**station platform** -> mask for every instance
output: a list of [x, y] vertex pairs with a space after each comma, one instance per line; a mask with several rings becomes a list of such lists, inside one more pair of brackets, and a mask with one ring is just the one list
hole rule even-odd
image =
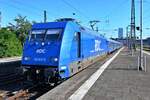
[[150, 57], [149, 55], [146, 55], [150, 53], [145, 54], [145, 56], [147, 56], [147, 70], [146, 72], [142, 71], [138, 71], [138, 60], [139, 52], [137, 52], [132, 56], [124, 49], [118, 56], [108, 67], [102, 75], [95, 83], [92, 87], [87, 93], [84, 97], [83, 100], [150, 100], [150, 67], [149, 69], [150, 63]]
[[17, 61], [21, 60], [21, 57], [12, 57], [8, 58], [0, 58], [0, 63], [5, 63], [10, 62]]
[[7, 75], [9, 73], [14, 73], [18, 72], [18, 69], [20, 69], [21, 61], [21, 57], [12, 57], [8, 58], [0, 58], [0, 76], [3, 75]]
[[146, 56], [147, 60], [146, 64], [147, 66], [146, 71], [138, 71], [138, 61], [139, 51], [135, 52], [132, 56], [125, 47], [124, 49], [123, 49], [119, 50], [117, 53], [113, 54], [106, 59], [102, 61], [100, 61], [90, 66], [89, 67], [78, 74], [72, 77], [55, 88], [51, 90], [42, 96], [37, 99], [40, 100], [89, 100], [150, 100], [150, 67], [149, 69], [150, 63], [150, 53], [146, 52], [144, 52], [144, 56]]

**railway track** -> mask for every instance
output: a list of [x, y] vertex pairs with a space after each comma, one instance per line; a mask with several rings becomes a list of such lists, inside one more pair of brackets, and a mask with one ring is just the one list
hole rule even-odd
[[[50, 90], [55, 87], [57, 86], [62, 82], [58, 83], [58, 85], [53, 85], [55, 86], [49, 85], [45, 85], [41, 84], [31, 85], [30, 86], [26, 85], [20, 86], [20, 89], [16, 91], [13, 91], [4, 93], [4, 95], [2, 96], [0, 96], [1, 97], [3, 97], [2, 100], [4, 99], [11, 100], [26, 100], [31, 99], [29, 100], [34, 100]], [[22, 83], [26, 81], [23, 81], [23, 76], [18, 76], [20, 75], [13, 73], [9, 73], [11, 74], [4, 75], [0, 75], [0, 82], [3, 82], [2, 86], [3, 85], [10, 84], [18, 81], [19, 82], [21, 83], [22, 81]], [[101, 60], [105, 59], [105, 57], [107, 56], [105, 56], [100, 59]], [[1, 100], [1, 98], [0, 99]]]
[[29, 100], [27, 99], [32, 100], [34, 100], [38, 97], [47, 92], [51, 89], [55, 87], [56, 86], [50, 86], [39, 84], [31, 86], [30, 86], [25, 89], [22, 89], [13, 93], [9, 93], [12, 95], [8, 95], [4, 98], [7, 98], [7, 100], [21, 100], [19, 99], [23, 100], [21, 99], [25, 100]]
[[8, 99], [6, 100], [12, 100], [25, 99], [25, 100], [30, 98], [31, 96], [31, 91], [32, 91], [37, 88], [38, 88], [38, 85], [34, 85], [36, 86], [31, 86], [26, 89], [22, 89], [18, 91], [11, 93], [14, 94], [9, 96], [8, 94], [6, 98]]
[[6, 88], [6, 90], [4, 89], [0, 90], [0, 100], [6, 100], [4, 99], [11, 100], [21, 100], [19, 99], [23, 100], [21, 99], [25, 100], [29, 99], [34, 100], [38, 97], [45, 93], [56, 86], [55, 84], [55, 86], [40, 84], [33, 85], [25, 84], [21, 84], [25, 82], [22, 75], [14, 73], [9, 73], [7, 74], [1, 74], [0, 77], [0, 87], [7, 87], [9, 84], [11, 89], [12, 88], [15, 88], [16, 83], [19, 83], [16, 85], [21, 85], [16, 88], [20, 87], [18, 88], [20, 89], [18, 89], [14, 91], [13, 92], [10, 88], [10, 92], [9, 90], [8, 92]]
[[23, 76], [17, 73], [7, 73], [9, 74], [4, 74], [0, 75], [0, 86], [3, 86], [17, 82], [19, 82], [23, 80]]

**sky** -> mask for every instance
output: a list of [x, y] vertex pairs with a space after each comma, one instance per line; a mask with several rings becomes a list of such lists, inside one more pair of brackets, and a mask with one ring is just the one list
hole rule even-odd
[[[126, 28], [130, 23], [130, 22], [131, 0], [0, 0], [0, 10], [2, 13], [2, 18], [1, 23], [3, 27], [7, 26], [9, 22], [13, 23], [13, 19], [19, 14], [23, 16], [27, 16], [27, 19], [31, 21], [42, 22], [43, 20], [43, 11], [46, 10], [47, 12], [47, 19], [49, 22], [53, 21], [58, 18], [69, 17], [75, 18], [76, 19], [80, 21], [83, 26], [89, 27], [89, 21], [92, 20], [97, 20], [101, 21], [97, 24], [97, 27], [99, 27], [99, 31], [101, 34], [105, 34], [106, 37], [118, 37], [118, 34], [117, 29], [120, 27], [124, 28], [124, 37], [126, 34]], [[143, 6], [143, 37], [145, 38], [150, 37], [150, 11], [149, 13], [150, 5], [150, 1], [148, 0], [144, 0]], [[136, 14], [136, 26], [139, 26], [139, 0], [135, 0]], [[137, 30], [137, 36], [139, 36], [139, 32]], [[72, 14], [75, 13], [75, 15]]]

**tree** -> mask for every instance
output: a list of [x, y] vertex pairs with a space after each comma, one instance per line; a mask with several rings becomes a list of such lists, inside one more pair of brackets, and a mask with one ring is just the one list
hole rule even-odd
[[31, 25], [30, 21], [26, 19], [26, 16], [23, 16], [19, 15], [14, 19], [15, 23], [16, 24], [10, 23], [9, 22], [10, 28], [11, 30], [15, 31], [16, 34], [21, 43], [22, 47], [23, 45], [23, 44], [27, 35], [29, 30], [31, 29]]
[[20, 56], [22, 52], [22, 48], [21, 43], [16, 36], [14, 32], [11, 31], [6, 28], [2, 28], [0, 31], [0, 58], [4, 57], [19, 56]]

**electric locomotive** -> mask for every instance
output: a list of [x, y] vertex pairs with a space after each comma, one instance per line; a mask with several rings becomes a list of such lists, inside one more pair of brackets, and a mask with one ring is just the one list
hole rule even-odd
[[[111, 41], [98, 33], [85, 27], [83, 27], [73, 20], [68, 20], [64, 19], [66, 20], [58, 20], [55, 22], [41, 23], [37, 23], [33, 25], [28, 37], [27, 38], [24, 44], [22, 60], [22, 63], [23, 71], [26, 76], [27, 80], [34, 82], [55, 83], [60, 80], [68, 78], [73, 75], [87, 67], [89, 65], [98, 60], [102, 55], [106, 55], [109, 52], [111, 52], [121, 47], [122, 46], [121, 44], [117, 42]], [[113, 47], [112, 45], [113, 42]]]

